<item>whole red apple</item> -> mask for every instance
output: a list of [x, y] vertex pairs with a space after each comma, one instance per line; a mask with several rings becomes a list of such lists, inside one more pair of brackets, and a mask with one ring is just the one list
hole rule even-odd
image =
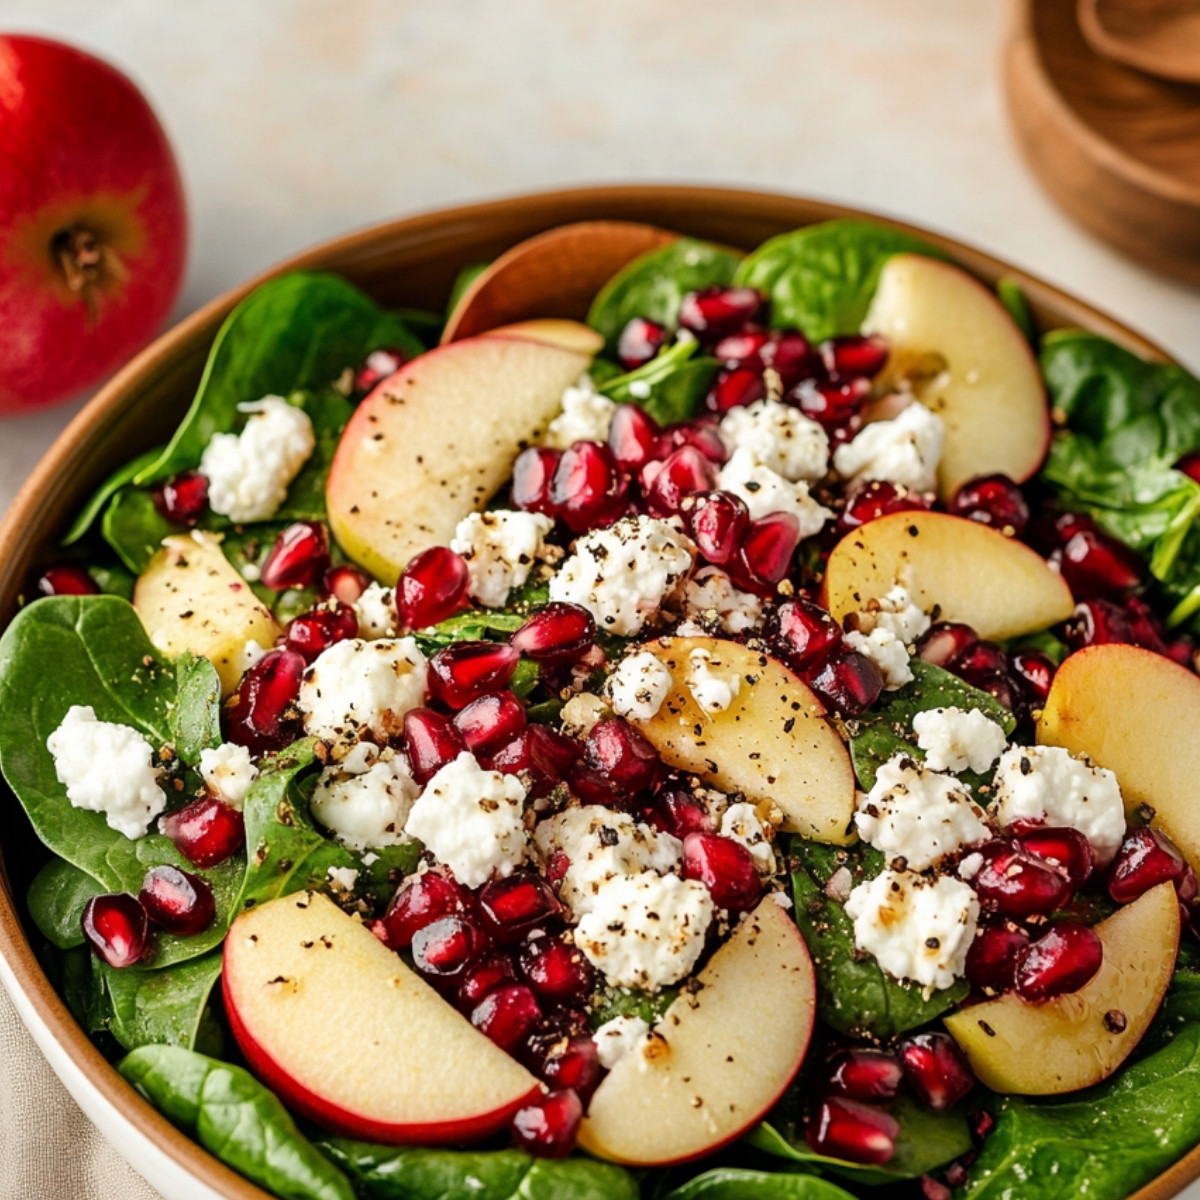
[[144, 98], [126, 77], [96, 57], [39, 36], [0, 35], [0, 413], [22, 412], [66, 398], [102, 380], [153, 336], [167, 316], [181, 285], [186, 253], [186, 211], [181, 179], [165, 134]]

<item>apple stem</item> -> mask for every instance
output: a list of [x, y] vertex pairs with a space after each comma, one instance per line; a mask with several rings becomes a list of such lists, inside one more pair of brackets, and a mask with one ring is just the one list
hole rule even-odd
[[128, 275], [118, 256], [91, 230], [81, 225], [74, 225], [57, 233], [52, 240], [52, 250], [56, 257], [64, 280], [69, 290], [83, 297], [90, 314], [94, 315], [95, 304], [94, 289], [103, 283], [106, 278], [124, 279]]

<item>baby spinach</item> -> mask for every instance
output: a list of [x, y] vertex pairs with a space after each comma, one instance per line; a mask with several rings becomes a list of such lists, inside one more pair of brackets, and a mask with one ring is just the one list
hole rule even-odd
[[286, 498], [272, 519], [282, 523], [303, 520], [325, 521], [327, 517], [325, 493], [328, 473], [342, 433], [354, 410], [353, 405], [346, 397], [327, 389], [322, 391], [293, 393], [289, 400], [303, 409], [312, 421], [315, 443], [314, 450], [302, 469], [289, 486]]
[[925, 998], [921, 988], [900, 983], [886, 974], [873, 956], [860, 956], [855, 949], [853, 925], [842, 904], [826, 895], [826, 886], [836, 871], [845, 866], [854, 886], [876, 876], [883, 867], [882, 856], [867, 847], [841, 848], [793, 839], [791, 850], [795, 918], [812, 957], [818, 981], [818, 1016], [829, 1026], [848, 1035], [886, 1039], [931, 1021], [962, 999], [968, 990], [964, 980]]
[[127, 568], [135, 575], [140, 575], [160, 548], [164, 538], [184, 531], [182, 527], [169, 522], [159, 514], [148, 491], [128, 484], [119, 489], [112, 498], [101, 519], [101, 531], [105, 540]]
[[447, 317], [453, 313], [467, 291], [473, 284], [488, 268], [491, 263], [485, 262], [469, 264], [461, 269], [456, 276], [452, 284], [446, 308]]
[[176, 661], [176, 699], [170, 714], [172, 741], [178, 756], [186, 765], [197, 766], [202, 750], [217, 746], [222, 741], [220, 728], [221, 684], [215, 668], [208, 659], [187, 652]]
[[719, 369], [718, 360], [706, 356], [694, 357], [700, 344], [693, 339], [685, 338], [676, 342], [641, 367], [610, 379], [599, 386], [599, 391], [616, 403], [627, 403], [639, 405], [660, 424], [667, 425], [692, 418], [702, 409], [705, 397]]
[[284, 275], [257, 288], [229, 314], [216, 337], [194, 400], [167, 448], [134, 478], [139, 486], [160, 482], [182, 470], [196, 467], [213, 433], [233, 430], [239, 419], [238, 405], [271, 394], [286, 396], [297, 390], [328, 389], [348, 367], [356, 365], [373, 349], [391, 345], [412, 356], [421, 353], [424, 347], [401, 320], [379, 308], [369, 297], [346, 281], [334, 275], [305, 271]]
[[1029, 1200], [1070, 1200], [1085, 1195], [1094, 1200], [1123, 1200], [1175, 1161], [1200, 1138], [1200, 1024], [1188, 1024], [1167, 1046], [1128, 1066], [1110, 1080], [1064, 1099], [1042, 1100], [1011, 1096], [998, 1100], [995, 1126], [970, 1169], [968, 1181], [958, 1194], [961, 1200], [997, 1200], [1018, 1195]]
[[52, 858], [37, 872], [27, 894], [27, 903], [31, 918], [38, 929], [56, 948], [63, 950], [82, 945], [84, 941], [81, 924], [81, 915], [88, 902], [94, 897], [105, 893], [108, 889], [90, 875], [60, 858]]
[[1033, 316], [1023, 291], [1018, 283], [1010, 277], [1005, 276], [997, 280], [996, 291], [998, 299], [1029, 343], [1036, 343], [1037, 331]]
[[344, 1174], [304, 1137], [280, 1101], [248, 1072], [177, 1046], [154, 1045], [136, 1049], [118, 1064], [118, 1071], [154, 1106], [222, 1162], [282, 1200], [354, 1200], [354, 1190]]
[[620, 987], [602, 989], [594, 998], [590, 1021], [592, 1028], [597, 1028], [617, 1016], [631, 1016], [638, 1017], [652, 1025], [662, 1016], [679, 995], [679, 988], [667, 987], [657, 992], [650, 992]]
[[663, 1200], [855, 1200], [849, 1192], [829, 1181], [807, 1173], [776, 1173], [729, 1167], [718, 1167], [698, 1175], [668, 1193]]
[[103, 565], [89, 564], [87, 570], [102, 593], [116, 596], [128, 601], [132, 600], [136, 580], [134, 575], [121, 564], [107, 564]]
[[149, 1044], [165, 1044], [194, 1049], [204, 1027], [204, 1017], [212, 990], [221, 973], [223, 952], [218, 948], [196, 958], [160, 969], [129, 967], [116, 970], [94, 957], [93, 968], [108, 999], [109, 1016], [106, 1028], [127, 1051]]
[[730, 283], [738, 266], [738, 257], [729, 251], [710, 243], [688, 238], [682, 238], [636, 258], [623, 268], [602, 288], [593, 301], [586, 322], [605, 337], [609, 353], [614, 352], [619, 335], [630, 319], [641, 316], [674, 330], [684, 295], [692, 291]]
[[813, 342], [841, 334], [858, 332], [868, 310], [884, 264], [893, 255], [906, 252], [944, 258], [940, 250], [904, 231], [866, 221], [840, 219], [809, 226], [768, 240], [740, 262], [733, 281], [736, 285], [753, 287], [767, 294], [770, 302], [770, 320], [772, 327], [797, 327]]
[[114, 495], [123, 487], [132, 483], [136, 477], [162, 454], [163, 447], [154, 447], [120, 467], [102, 482], [73, 520], [62, 540], [64, 546], [70, 545], [82, 538], [100, 516]]
[[638, 1186], [632, 1174], [620, 1167], [579, 1156], [555, 1160], [532, 1158], [519, 1150], [469, 1151], [405, 1148], [332, 1138], [317, 1146], [348, 1174], [366, 1200], [638, 1200]]

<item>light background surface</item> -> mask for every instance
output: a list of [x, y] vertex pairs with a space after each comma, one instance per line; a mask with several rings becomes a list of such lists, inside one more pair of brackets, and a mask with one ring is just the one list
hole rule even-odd
[[[0, 0], [0, 29], [56, 35], [100, 54], [127, 71], [153, 101], [178, 151], [191, 203], [193, 231], [190, 267], [179, 316], [274, 261], [320, 239], [373, 222], [446, 204], [542, 188], [607, 181], [700, 182], [794, 191], [878, 210], [956, 236], [1012, 261], [1112, 312], [1200, 370], [1200, 293], [1151, 275], [1077, 230], [1041, 193], [1018, 156], [1005, 116], [998, 76], [1006, 13], [1002, 3], [955, 0], [766, 0], [737, 5], [721, 0], [293, 0]], [[0, 424], [0, 508], [7, 507], [29, 469], [78, 405]]]

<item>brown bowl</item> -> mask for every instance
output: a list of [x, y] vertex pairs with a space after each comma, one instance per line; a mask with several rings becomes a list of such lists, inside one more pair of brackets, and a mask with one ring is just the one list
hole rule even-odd
[[[441, 211], [380, 225], [324, 244], [219, 297], [161, 337], [123, 369], [70, 424], [31, 475], [0, 527], [0, 626], [13, 618], [34, 565], [53, 553], [54, 540], [95, 485], [115, 467], [167, 436], [182, 414], [200, 376], [207, 350], [219, 325], [238, 300], [265, 278], [300, 267], [336, 270], [386, 304], [437, 307], [445, 302], [458, 269], [470, 263], [491, 260], [524, 238], [568, 222], [597, 219], [639, 221], [733, 246], [752, 247], [769, 237], [811, 223], [839, 217], [874, 216], [801, 197], [712, 188], [663, 186], [590, 188], [525, 196]], [[5, 788], [0, 801], [0, 971], [41, 1048], [88, 1115], [149, 1180], [175, 1200], [269, 1200], [265, 1193], [216, 1161], [143, 1101], [98, 1052], [65, 1008], [36, 959], [24, 899], [28, 883], [46, 857], [14, 797]], [[989, 283], [1008, 276], [1023, 289], [1040, 328], [1079, 327], [1107, 336], [1142, 355], [1161, 360], [1169, 357], [1150, 341], [1084, 303], [995, 258], [934, 233], [898, 226], [920, 235]], [[1162, 1200], [1200, 1174], [1200, 1153], [1197, 1149], [1137, 1194], [1139, 1200]]]

